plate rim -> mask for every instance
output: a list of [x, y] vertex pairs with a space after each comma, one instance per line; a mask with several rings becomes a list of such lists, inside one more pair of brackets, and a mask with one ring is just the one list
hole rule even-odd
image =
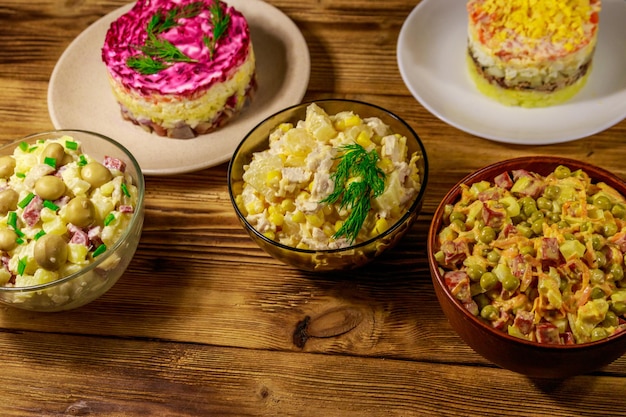
[[[274, 28], [278, 20], [281, 24], [281, 36], [287, 33], [291, 36], [288, 41], [279, 36], [278, 38], [285, 48], [285, 68], [284, 81], [291, 84], [280, 87], [273, 96], [276, 101], [275, 105], [281, 108], [300, 103], [308, 90], [311, 70], [310, 51], [304, 35], [293, 20], [278, 8], [262, 0], [225, 0], [226, 4], [234, 7], [245, 15], [253, 11], [267, 15], [269, 19], [261, 19], [262, 23], [254, 27], [267, 30]], [[197, 171], [219, 165], [230, 160], [236, 147], [246, 134], [269, 114], [275, 112], [260, 108], [256, 110], [259, 114], [247, 119], [245, 125], [241, 125], [241, 119], [237, 118], [220, 130], [191, 139], [173, 139], [161, 137], [144, 131], [138, 126], [122, 119], [120, 114], [118, 129], [123, 133], [129, 129], [133, 130], [132, 138], [127, 140], [114, 139], [126, 145], [129, 140], [141, 140], [153, 138], [160, 141], [172, 141], [171, 149], [175, 149], [176, 141], [184, 141], [188, 143], [199, 140], [213, 140], [207, 136], [222, 133], [239, 125], [240, 133], [236, 135], [237, 140], [220, 138], [216, 140], [229, 140], [228, 150], [217, 155], [206, 154], [211, 159], [198, 161], [184, 165], [173, 164], [163, 167], [151, 167], [144, 162], [142, 169], [144, 175], [161, 176], [183, 174]], [[53, 69], [49, 80], [47, 94], [48, 113], [55, 129], [66, 129], [85, 128], [66, 124], [55, 105], [56, 97], [60, 95], [61, 72], [78, 47], [88, 42], [89, 37], [100, 32], [106, 33], [111, 22], [131, 9], [137, 2], [130, 2], [113, 10], [99, 18], [78, 34], [68, 45], [59, 57]], [[119, 106], [111, 93], [107, 105]], [[258, 61], [263, 52], [254, 46]], [[133, 154], [141, 163], [142, 159], [135, 148]], [[281, 99], [287, 90], [291, 99]], [[97, 45], [98, 56], [103, 45]], [[110, 137], [111, 133], [96, 132]], [[294, 62], [293, 58], [296, 54], [298, 59]], [[104, 70], [100, 76], [107, 76]], [[97, 117], [94, 113], [90, 118]]]

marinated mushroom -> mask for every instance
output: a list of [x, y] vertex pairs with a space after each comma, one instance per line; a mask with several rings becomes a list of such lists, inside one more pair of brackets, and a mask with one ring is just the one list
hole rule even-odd
[[17, 234], [13, 230], [6, 228], [0, 228], [0, 250], [7, 251], [14, 249], [17, 245]]
[[9, 155], [0, 157], [0, 178], [9, 178], [14, 172], [16, 164], [14, 157]]
[[85, 227], [93, 223], [95, 219], [95, 209], [92, 202], [87, 197], [81, 196], [77, 196], [70, 201], [65, 208], [65, 214], [64, 216], [67, 221], [72, 224], [79, 227]]
[[65, 158], [65, 150], [63, 146], [58, 143], [50, 143], [45, 146], [42, 156], [42, 162], [47, 158], [54, 159], [56, 167], [62, 166]]
[[14, 189], [7, 188], [7, 189], [0, 191], [0, 215], [4, 216], [10, 211], [16, 210], [19, 197], [19, 195]]
[[45, 200], [55, 200], [61, 197], [65, 193], [66, 189], [65, 184], [62, 179], [53, 175], [45, 175], [37, 180], [35, 184], [35, 191], [38, 196]]
[[94, 188], [99, 187], [108, 182], [112, 179], [112, 175], [109, 169], [100, 163], [93, 160], [81, 168], [81, 177], [86, 181]]
[[53, 234], [46, 234], [38, 239], [35, 243], [34, 250], [34, 257], [38, 265], [44, 269], [54, 271], [60, 268], [60, 267], [67, 262], [68, 252], [67, 242], [61, 236]]

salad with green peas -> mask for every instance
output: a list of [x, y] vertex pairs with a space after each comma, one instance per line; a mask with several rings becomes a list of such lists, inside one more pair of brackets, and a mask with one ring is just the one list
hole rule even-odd
[[561, 165], [546, 176], [520, 169], [502, 173], [491, 181], [482, 181], [469, 185], [463, 185], [460, 200], [445, 207], [444, 225], [438, 234], [438, 249], [435, 256], [450, 292], [473, 314], [493, 327], [518, 338], [545, 344], [579, 344], [603, 339], [626, 329], [626, 282], [624, 275], [626, 244], [626, 198], [604, 182], [593, 183], [587, 173]]

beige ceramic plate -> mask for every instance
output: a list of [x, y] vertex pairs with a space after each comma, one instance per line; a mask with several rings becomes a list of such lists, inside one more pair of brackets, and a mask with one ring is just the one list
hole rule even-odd
[[101, 49], [109, 24], [131, 8], [132, 4], [124, 6], [103, 17], [85, 30], [72, 42], [59, 59], [51, 76], [48, 92], [48, 106], [52, 122], [57, 129], [83, 129], [97, 132], [117, 140], [131, 151], [138, 161], [145, 175], [167, 175], [196, 171], [228, 161], [241, 140], [257, 124], [270, 115], [286, 107], [299, 103], [302, 99], [308, 86], [310, 71], [310, 59], [308, 47], [302, 34], [294, 23], [278, 9], [260, 0], [228, 0], [225, 2], [242, 12], [248, 21], [257, 60], [257, 74], [259, 87], [252, 103], [240, 116], [218, 131], [187, 140], [170, 139], [147, 133], [139, 127], [122, 119], [118, 105], [112, 95], [104, 65], [101, 60]]

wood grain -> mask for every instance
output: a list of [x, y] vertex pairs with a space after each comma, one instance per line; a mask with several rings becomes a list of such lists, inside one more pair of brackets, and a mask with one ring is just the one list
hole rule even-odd
[[[305, 101], [331, 97], [360, 99], [391, 109], [417, 130], [426, 147], [430, 166], [428, 186], [422, 215], [400, 244], [369, 267], [340, 274], [320, 275], [298, 271], [269, 257], [251, 241], [234, 216], [226, 184], [227, 163], [190, 174], [146, 178], [146, 218], [142, 237], [133, 262], [121, 280], [105, 296], [78, 310], [52, 314], [39, 314], [0, 306], [1, 416], [311, 416], [589, 416], [626, 415], [623, 396], [626, 385], [626, 357], [595, 373], [562, 381], [534, 380], [497, 368], [476, 354], [451, 330], [436, 302], [425, 257], [427, 232], [433, 212], [448, 189], [471, 170], [508, 157], [537, 154], [558, 155], [590, 161], [626, 178], [626, 121], [588, 138], [562, 144], [532, 147], [491, 142], [457, 130], [433, 116], [412, 97], [402, 81], [396, 63], [396, 43], [402, 23], [418, 1], [320, 0], [269, 0], [293, 19], [305, 36], [311, 55], [311, 76]], [[125, 4], [127, 0], [5, 0], [0, 9], [0, 142], [52, 128], [47, 107], [48, 80], [58, 58], [73, 39], [97, 19]]]

